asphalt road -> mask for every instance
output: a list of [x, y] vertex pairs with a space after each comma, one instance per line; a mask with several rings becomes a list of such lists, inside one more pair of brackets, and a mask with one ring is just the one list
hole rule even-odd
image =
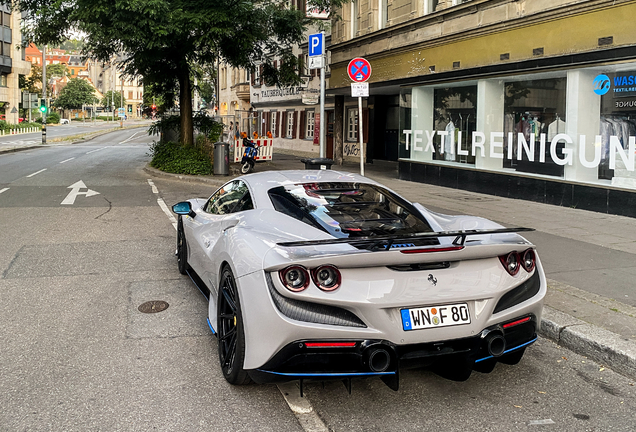
[[[162, 178], [151, 178], [144, 171], [150, 139], [142, 129], [113, 132], [80, 145], [46, 147], [0, 155], [0, 368], [0, 431], [166, 430], [291, 431], [304, 429], [276, 385], [229, 386], [222, 378], [216, 356], [217, 345], [206, 324], [206, 301], [187, 278], [176, 270], [174, 226], [160, 206], [159, 198], [168, 206], [184, 198], [211, 195], [211, 186]], [[636, 414], [636, 388], [631, 380], [541, 338], [517, 366], [498, 365], [492, 374], [475, 373], [466, 383], [449, 382], [421, 369], [402, 372], [400, 392], [393, 392], [378, 380], [354, 380], [352, 396], [340, 382], [305, 384], [306, 400], [323, 423], [312, 430], [355, 431], [431, 430], [466, 431], [552, 430], [557, 431], [633, 431]], [[164, 300], [171, 306], [163, 312], [143, 315], [137, 307], [150, 300]]]

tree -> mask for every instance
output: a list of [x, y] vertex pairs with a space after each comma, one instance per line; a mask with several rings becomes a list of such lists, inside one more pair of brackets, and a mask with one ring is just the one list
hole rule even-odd
[[53, 77], [64, 77], [69, 76], [68, 70], [66, 65], [62, 64], [50, 64], [52, 65], [47, 65], [46, 71], [47, 75], [47, 79]]
[[94, 88], [85, 80], [78, 78], [74, 78], [69, 80], [65, 87], [61, 91], [55, 102], [56, 107], [64, 109], [81, 109], [83, 105], [91, 105], [98, 101], [94, 93]]
[[[60, 43], [71, 35], [71, 29], [85, 33], [84, 53], [102, 61], [108, 61], [116, 54], [124, 54], [121, 64], [127, 76], [144, 76], [144, 84], [154, 84], [157, 91], [167, 99], [178, 94], [181, 113], [180, 141], [187, 145], [193, 144], [192, 97], [193, 68], [199, 65], [209, 65], [220, 59], [233, 66], [253, 70], [259, 65], [263, 65], [264, 78], [270, 83], [282, 86], [297, 84], [300, 79], [295, 72], [298, 64], [289, 47], [302, 41], [304, 31], [309, 21], [304, 12], [283, 6], [284, 2], [276, 0], [216, 0], [212, 1], [184, 0], [148, 0], [97, 2], [93, 0], [16, 0], [17, 8], [26, 15], [24, 31], [27, 40], [37, 43]], [[309, 0], [309, 4], [323, 10], [332, 5], [342, 4], [343, 0]], [[276, 58], [279, 64], [278, 68], [272, 67]]]
[[126, 105], [126, 101], [125, 97], [122, 102], [122, 96], [121, 92], [109, 90], [104, 95], [101, 100], [101, 106], [105, 108], [110, 107], [112, 105], [116, 108]]

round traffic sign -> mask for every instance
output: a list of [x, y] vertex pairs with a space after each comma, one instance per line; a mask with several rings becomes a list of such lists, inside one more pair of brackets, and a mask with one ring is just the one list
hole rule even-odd
[[348, 63], [347, 71], [349, 76], [352, 81], [357, 82], [364, 82], [368, 80], [371, 75], [371, 65], [366, 59], [362, 58], [355, 58]]

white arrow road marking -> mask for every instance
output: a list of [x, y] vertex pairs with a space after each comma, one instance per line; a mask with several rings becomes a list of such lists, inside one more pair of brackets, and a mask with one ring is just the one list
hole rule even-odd
[[10, 189], [8, 188], [2, 188], [4, 189], [0, 189], [0, 194]]
[[41, 170], [26, 176], [28, 178], [32, 177], [38, 174], [47, 170], [48, 169], [43, 169]]
[[[84, 195], [88, 197], [100, 194], [99, 192], [94, 191], [87, 188], [83, 181], [81, 180], [68, 187], [71, 191], [61, 203], [61, 205], [73, 205], [77, 196], [80, 195]], [[79, 191], [84, 188], [88, 189], [84, 193]]]

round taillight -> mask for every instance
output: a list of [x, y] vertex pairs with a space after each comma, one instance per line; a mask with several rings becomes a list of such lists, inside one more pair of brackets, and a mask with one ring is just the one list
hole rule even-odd
[[516, 252], [512, 252], [510, 253], [499, 257], [504, 267], [509, 274], [513, 276], [517, 274], [520, 268], [520, 255]]
[[312, 275], [314, 283], [323, 291], [332, 291], [336, 289], [340, 286], [341, 278], [340, 272], [335, 266], [329, 265], [324, 265], [319, 267], [318, 267], [312, 271]]
[[533, 272], [531, 271], [535, 268], [536, 262], [535, 254], [533, 249], [528, 249], [523, 253], [522, 260], [522, 265], [524, 269], [528, 272]]
[[285, 287], [291, 291], [295, 292], [299, 292], [304, 290], [308, 286], [309, 282], [309, 276], [308, 272], [303, 266], [294, 265], [286, 268], [280, 271], [279, 273], [281, 280]]

